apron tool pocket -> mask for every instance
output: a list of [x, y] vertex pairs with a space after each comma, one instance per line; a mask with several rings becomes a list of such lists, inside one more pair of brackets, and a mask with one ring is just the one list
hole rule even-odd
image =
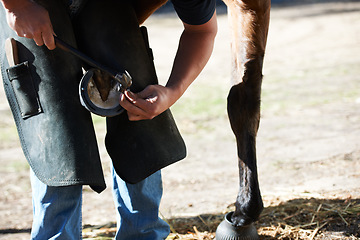
[[7, 69], [7, 73], [17, 101], [21, 114], [22, 118], [25, 119], [38, 114], [42, 112], [42, 111], [38, 97], [34, 87], [33, 81], [30, 72], [28, 63], [27, 61]]

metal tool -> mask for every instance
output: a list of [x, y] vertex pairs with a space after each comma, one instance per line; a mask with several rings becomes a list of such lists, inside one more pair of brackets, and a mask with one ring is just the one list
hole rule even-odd
[[128, 72], [124, 69], [121, 69], [117, 71], [111, 69], [97, 62], [75, 48], [71, 46], [57, 37], [55, 35], [54, 37], [56, 46], [60, 48], [73, 54], [91, 66], [96, 68], [108, 74], [117, 81], [121, 84], [121, 90], [122, 92], [129, 88], [130, 87], [132, 83], [132, 79]]
[[[71, 53], [85, 62], [94, 68], [87, 71], [81, 80], [79, 87], [79, 94], [82, 105], [88, 110], [93, 113], [101, 116], [110, 117], [118, 115], [125, 110], [119, 105], [120, 92], [123, 92], [130, 87], [132, 83], [132, 79], [129, 73], [123, 69], [116, 71], [105, 66], [97, 62], [75, 48], [66, 43], [57, 37], [54, 37], [56, 46], [66, 51]], [[115, 80], [117, 82], [111, 84], [108, 94], [105, 100], [97, 87], [94, 78], [100, 75], [104, 75], [104, 81], [109, 81], [109, 77]]]

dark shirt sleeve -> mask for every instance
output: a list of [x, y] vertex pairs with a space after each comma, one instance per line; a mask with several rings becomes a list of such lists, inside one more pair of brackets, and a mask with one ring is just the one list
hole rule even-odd
[[216, 0], [172, 0], [172, 2], [177, 13], [180, 19], [184, 22], [188, 24], [195, 25], [200, 25], [205, 23], [209, 21], [215, 12]]

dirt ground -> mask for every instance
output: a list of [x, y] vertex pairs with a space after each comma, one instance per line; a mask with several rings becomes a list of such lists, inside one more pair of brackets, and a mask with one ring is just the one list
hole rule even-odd
[[[259, 179], [265, 206], [269, 209], [280, 204], [302, 201], [333, 201], [350, 199], [358, 201], [360, 197], [360, 8], [360, 2], [328, 2], [282, 7], [274, 6], [272, 11], [267, 50], [265, 58], [262, 103], [262, 116], [257, 141]], [[189, 149], [186, 159], [163, 170], [164, 194], [160, 212], [167, 219], [193, 217], [203, 214], [223, 214], [231, 209], [236, 197], [238, 177], [235, 142], [226, 115], [226, 98], [230, 83], [230, 59], [229, 32], [226, 15], [219, 9], [219, 31], [213, 55], [206, 68], [184, 96], [173, 108], [173, 113]], [[15, 134], [16, 130], [1, 87], [0, 94], [0, 203], [0, 239], [28, 239], [31, 226], [31, 195], [27, 165]], [[150, 42], [154, 52], [156, 66], [160, 82], [164, 82], [168, 76], [182, 26], [178, 19], [172, 14], [162, 14], [150, 18], [146, 24], [149, 30]], [[104, 122], [100, 119], [96, 125], [108, 189], [99, 195], [85, 187], [83, 201], [83, 225], [104, 225], [116, 222], [110, 187], [111, 183], [108, 169], [110, 160], [103, 145]], [[342, 229], [332, 229], [325, 239], [342, 239], [347, 231], [346, 226]], [[360, 238], [359, 221], [350, 233], [353, 239]]]

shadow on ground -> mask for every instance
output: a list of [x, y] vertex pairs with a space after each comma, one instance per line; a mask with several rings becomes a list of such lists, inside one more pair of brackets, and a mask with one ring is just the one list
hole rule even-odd
[[[280, 239], [345, 239], [351, 240], [360, 239], [360, 199], [321, 199], [315, 198], [305, 199], [301, 198], [282, 202], [277, 205], [265, 207], [260, 219], [256, 224], [261, 239], [271, 240]], [[168, 239], [172, 239], [205, 240], [214, 238], [216, 229], [219, 224], [224, 218], [224, 213], [215, 213], [213, 214], [203, 214], [196, 216], [171, 218], [166, 220], [171, 226], [172, 233]], [[107, 239], [113, 237], [116, 231], [116, 224], [112, 222], [104, 225], [85, 225], [83, 229], [83, 235], [84, 239]], [[10, 228], [12, 229], [0, 229], [0, 239], [6, 235], [10, 239], [15, 239], [19, 234], [30, 233], [30, 228], [22, 229]], [[235, 206], [229, 206], [227, 211], [232, 211]]]
[[[343, 238], [350, 237], [355, 237], [360, 238], [360, 199], [349, 199], [345, 200], [339, 199], [332, 200], [311, 198], [313, 199], [296, 199], [281, 203], [275, 206], [270, 206], [264, 209], [260, 219], [256, 224], [261, 239], [306, 239], [312, 236], [328, 238], [332, 236], [342, 236]], [[194, 232], [194, 225], [198, 232], [215, 232], [218, 225], [223, 219], [223, 214], [206, 214], [194, 217], [169, 219], [168, 220], [173, 229], [180, 234], [185, 234], [189, 232]]]
[[[260, 219], [256, 224], [261, 239], [271, 240], [280, 239], [360, 239], [360, 199], [320, 199], [312, 198], [310, 199], [296, 199], [283, 202], [275, 206], [266, 207], [263, 212]], [[213, 214], [206, 214], [190, 217], [171, 218], [166, 220], [170, 225], [173, 233], [169, 239], [191, 239], [198, 240], [213, 239], [217, 227], [224, 217], [224, 213], [217, 213]], [[83, 227], [84, 239], [90, 238], [100, 239], [103, 237], [113, 237], [116, 230], [115, 222], [100, 226], [96, 226], [88, 225]], [[229, 206], [229, 212], [234, 207]]]

